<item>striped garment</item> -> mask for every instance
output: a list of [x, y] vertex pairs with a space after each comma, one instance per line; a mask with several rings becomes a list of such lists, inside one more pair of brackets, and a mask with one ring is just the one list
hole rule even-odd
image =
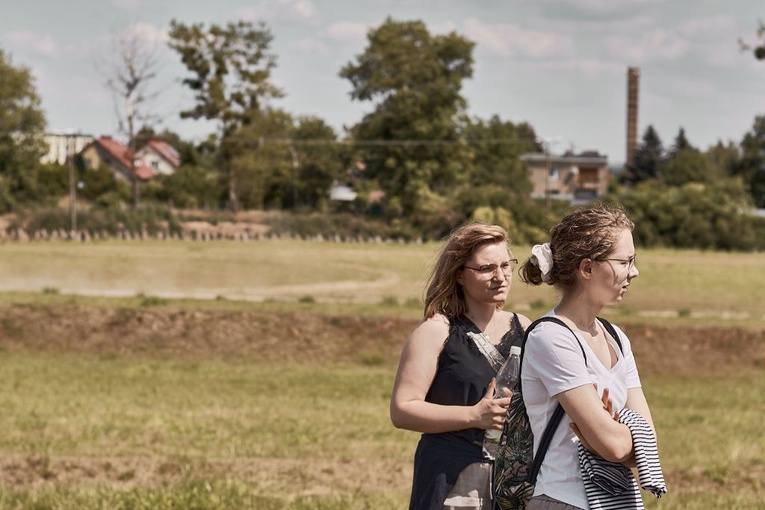
[[[617, 510], [644, 509], [637, 483], [630, 469], [621, 464], [607, 461], [585, 449], [580, 441], [578, 447], [579, 461], [589, 505], [591, 510]], [[627, 426], [631, 431], [640, 487], [659, 497], [667, 492], [659, 460], [656, 439], [650, 425], [640, 414], [626, 408], [619, 412], [619, 422]]]

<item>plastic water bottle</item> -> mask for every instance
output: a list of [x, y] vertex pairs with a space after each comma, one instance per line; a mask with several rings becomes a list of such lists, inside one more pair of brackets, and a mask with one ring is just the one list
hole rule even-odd
[[[521, 349], [518, 345], [510, 348], [510, 354], [501, 367], [497, 374], [494, 398], [503, 398], [509, 396], [514, 389], [518, 381], [520, 373], [520, 359]], [[495, 458], [497, 452], [502, 431], [494, 429], [485, 430], [484, 444], [484, 448], [491, 458]]]

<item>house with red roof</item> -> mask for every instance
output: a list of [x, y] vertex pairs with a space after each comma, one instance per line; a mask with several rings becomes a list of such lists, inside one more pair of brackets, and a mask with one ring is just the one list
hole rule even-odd
[[135, 160], [137, 164], [150, 168], [159, 174], [168, 175], [172, 174], [180, 167], [181, 161], [180, 155], [175, 148], [166, 142], [161, 140], [153, 139], [136, 152]]
[[[128, 147], [110, 137], [103, 136], [95, 139], [82, 150], [79, 155], [86, 169], [96, 169], [103, 165], [108, 167], [114, 172], [115, 177], [129, 183], [132, 181], [133, 166], [136, 175], [140, 181], [149, 181], [159, 173], [171, 173], [180, 165], [180, 159], [177, 152], [167, 142], [153, 141], [133, 155]], [[135, 165], [130, 165], [132, 160]], [[173, 169], [168, 172], [167, 168]]]

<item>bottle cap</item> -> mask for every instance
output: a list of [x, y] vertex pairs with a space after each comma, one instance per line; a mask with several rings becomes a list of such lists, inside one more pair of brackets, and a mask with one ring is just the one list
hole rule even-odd
[[520, 346], [512, 346], [510, 349], [510, 355], [514, 355], [513, 354], [520, 356], [522, 350]]

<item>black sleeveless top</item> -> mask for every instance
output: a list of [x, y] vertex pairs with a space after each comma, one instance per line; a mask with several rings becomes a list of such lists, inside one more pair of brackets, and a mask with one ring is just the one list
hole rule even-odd
[[[458, 431], [436, 434], [423, 434], [415, 452], [414, 475], [410, 509], [442, 509], [444, 500], [454, 484], [460, 472], [471, 463], [488, 461], [483, 452], [484, 429], [471, 428]], [[436, 374], [425, 399], [428, 402], [444, 405], [473, 406], [481, 400], [496, 372], [467, 333], [480, 333], [480, 329], [465, 316], [450, 319], [449, 335], [439, 356]], [[503, 356], [507, 357], [512, 346], [522, 344], [523, 329], [516, 314], [512, 314], [510, 328], [496, 347]]]

